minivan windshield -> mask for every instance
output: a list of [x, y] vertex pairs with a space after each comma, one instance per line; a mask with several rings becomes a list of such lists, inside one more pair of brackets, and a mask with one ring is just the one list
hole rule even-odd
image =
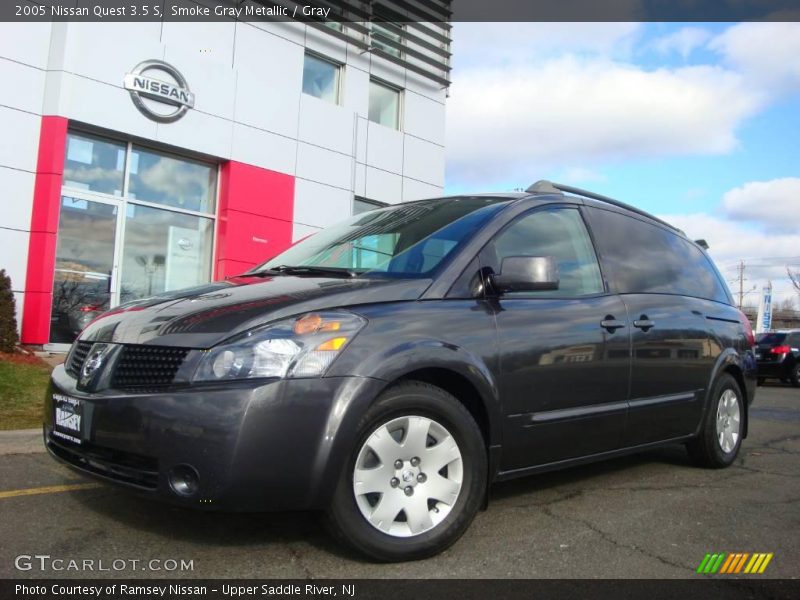
[[508, 198], [467, 196], [407, 203], [362, 213], [310, 236], [250, 272], [259, 273], [285, 272], [289, 274], [312, 274], [356, 276], [367, 273], [371, 276], [396, 277], [425, 277], [436, 269], [508, 202]]

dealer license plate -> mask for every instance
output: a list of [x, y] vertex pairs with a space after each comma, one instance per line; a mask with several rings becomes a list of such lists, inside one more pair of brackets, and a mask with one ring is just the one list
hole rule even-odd
[[53, 402], [55, 409], [55, 428], [53, 432], [56, 436], [65, 438], [76, 443], [81, 443], [84, 407], [82, 400], [59, 394], [53, 394]]

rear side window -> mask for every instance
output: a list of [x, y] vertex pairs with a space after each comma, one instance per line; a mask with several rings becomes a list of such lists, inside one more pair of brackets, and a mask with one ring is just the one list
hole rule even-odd
[[778, 345], [784, 343], [786, 340], [787, 334], [783, 333], [765, 333], [757, 335], [757, 343], [767, 345]]
[[729, 302], [728, 295], [708, 257], [692, 243], [667, 229], [618, 213], [592, 207], [589, 211], [590, 220], [606, 275], [620, 293], [668, 293], [709, 299], [725, 303]]
[[515, 292], [512, 296], [525, 296], [574, 297], [602, 293], [604, 289], [598, 263], [588, 232], [580, 214], [576, 209], [544, 209], [528, 213], [520, 217], [500, 232], [481, 252], [481, 265], [490, 267], [496, 274], [501, 271], [502, 259], [511, 256], [553, 256], [558, 263], [560, 279], [558, 291]]

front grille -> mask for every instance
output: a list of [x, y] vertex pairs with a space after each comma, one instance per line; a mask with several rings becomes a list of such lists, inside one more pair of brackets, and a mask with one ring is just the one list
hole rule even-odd
[[78, 378], [82, 367], [93, 344], [92, 342], [80, 341], [75, 343], [75, 345], [70, 354], [69, 359], [65, 367], [66, 372], [76, 378]]
[[136, 345], [128, 345], [123, 347], [115, 366], [111, 384], [116, 389], [151, 389], [167, 386], [173, 383], [176, 374], [188, 353], [189, 349], [156, 346]]
[[158, 463], [157, 459], [141, 455], [85, 444], [81, 446], [63, 442], [51, 434], [47, 439], [47, 444], [50, 451], [63, 460], [80, 469], [117, 481], [148, 490], [155, 490], [158, 485]]

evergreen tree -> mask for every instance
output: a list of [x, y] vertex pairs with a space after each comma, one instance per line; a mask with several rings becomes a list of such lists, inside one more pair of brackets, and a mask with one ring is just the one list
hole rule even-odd
[[10, 277], [6, 273], [5, 269], [0, 269], [0, 351], [10, 353], [15, 351], [15, 347], [18, 341], [17, 326], [15, 312], [15, 299], [12, 290]]

